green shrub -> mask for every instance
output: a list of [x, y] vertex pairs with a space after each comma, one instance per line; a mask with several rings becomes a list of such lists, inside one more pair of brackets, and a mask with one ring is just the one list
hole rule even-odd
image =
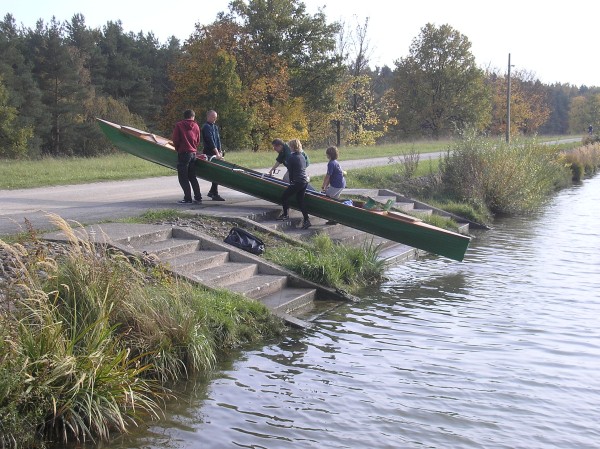
[[554, 150], [546, 145], [539, 144], [534, 140], [530, 140], [508, 144], [503, 141], [494, 141], [477, 137], [473, 134], [466, 136], [449, 150], [444, 159], [441, 170], [442, 180], [446, 193], [451, 197], [477, 206], [485, 205], [491, 212], [510, 214], [531, 211], [546, 199], [548, 194], [560, 184], [564, 184], [567, 173], [564, 167], [559, 163]]
[[578, 182], [582, 180], [584, 176], [585, 171], [585, 167], [581, 163], [577, 162], [572, 162], [570, 167], [572, 175], [572, 180]]
[[428, 224], [444, 229], [451, 230], [455, 232], [459, 229], [456, 221], [451, 218], [435, 214], [434, 214], [423, 217], [423, 221]]
[[385, 261], [379, 258], [380, 247], [367, 240], [361, 247], [348, 246], [334, 243], [329, 236], [321, 233], [312, 238], [307, 247], [289, 246], [282, 246], [275, 252], [271, 253], [267, 250], [265, 254], [268, 259], [287, 268], [312, 281], [330, 287], [352, 290], [381, 280], [386, 266]]
[[428, 201], [431, 205], [443, 210], [454, 214], [466, 219], [477, 223], [486, 224], [490, 222], [492, 218], [487, 209], [476, 206], [473, 204], [464, 203], [443, 199], [442, 199]]
[[591, 135], [587, 135], [582, 139], [582, 143], [584, 146], [596, 144], [600, 143], [600, 133], [596, 132], [596, 133]]

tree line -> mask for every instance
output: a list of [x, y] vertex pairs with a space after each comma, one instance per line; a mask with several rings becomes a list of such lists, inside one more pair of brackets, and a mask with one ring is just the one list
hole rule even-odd
[[[467, 128], [489, 135], [503, 135], [506, 129], [507, 75], [477, 66], [468, 37], [448, 25], [425, 24], [413, 41], [406, 56], [398, 58], [392, 67], [370, 67], [369, 19], [353, 24], [329, 23], [322, 11], [310, 15], [300, 0], [235, 0], [208, 25], [197, 25], [195, 32], [182, 44], [175, 36], [161, 44], [152, 32], [127, 33], [118, 19], [98, 28], [89, 27], [80, 13], [65, 21], [39, 19], [34, 28], [19, 27], [10, 12], [0, 23], [0, 157], [19, 158], [42, 156], [94, 156], [112, 151], [95, 123], [95, 116], [168, 136], [184, 109], [193, 108], [200, 118], [209, 109], [218, 110], [224, 146], [229, 150], [250, 149], [257, 151], [270, 148], [270, 141], [276, 137], [301, 139], [308, 146], [373, 144], [407, 139], [448, 137]], [[525, 135], [581, 133], [600, 122], [600, 88], [565, 84], [544, 85], [526, 70], [511, 74], [511, 132]]]

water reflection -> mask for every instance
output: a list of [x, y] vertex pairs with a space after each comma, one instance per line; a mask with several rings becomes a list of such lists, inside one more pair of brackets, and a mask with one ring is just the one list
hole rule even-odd
[[600, 391], [600, 331], [597, 320], [600, 315], [600, 215], [596, 212], [600, 199], [600, 178], [587, 181], [583, 186], [560, 193], [533, 217], [498, 220], [493, 231], [479, 233], [463, 263], [432, 257], [406, 263], [389, 271], [389, 280], [377, 289], [363, 292], [361, 303], [344, 305], [322, 316], [311, 331], [288, 334], [284, 340], [235, 354], [221, 368], [221, 375], [209, 382], [193, 384], [195, 389], [184, 391], [183, 399], [169, 408], [168, 417], [133, 438], [121, 438], [111, 448], [205, 447], [282, 448], [509, 448], [600, 447], [599, 413]]

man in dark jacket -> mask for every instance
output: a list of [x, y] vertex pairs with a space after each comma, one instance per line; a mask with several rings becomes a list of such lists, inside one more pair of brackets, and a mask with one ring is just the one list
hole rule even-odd
[[[178, 154], [177, 170], [179, 183], [184, 193], [184, 199], [178, 202], [181, 204], [201, 203], [202, 199], [200, 189], [195, 170], [195, 166], [197, 150], [200, 140], [200, 130], [198, 125], [195, 121], [195, 114], [193, 110], [186, 110], [184, 113], [184, 119], [176, 123], [174, 128], [172, 141]], [[194, 195], [194, 202], [192, 199], [192, 188]]]
[[[217, 119], [217, 112], [213, 110], [208, 111], [206, 121], [202, 127], [203, 152], [209, 159], [214, 156], [218, 159], [223, 159], [223, 155], [221, 149], [221, 144], [219, 130], [215, 123]], [[213, 182], [207, 195], [215, 201], [224, 201], [224, 198], [221, 197], [218, 192], [218, 184]]]

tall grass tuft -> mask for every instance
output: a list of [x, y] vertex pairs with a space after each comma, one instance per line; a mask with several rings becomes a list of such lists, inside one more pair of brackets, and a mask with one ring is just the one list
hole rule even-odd
[[456, 200], [470, 203], [478, 207], [484, 206], [493, 213], [511, 214], [531, 211], [544, 201], [553, 190], [567, 183], [567, 172], [558, 161], [556, 151], [546, 145], [541, 144], [534, 140], [516, 141], [510, 145], [500, 140], [494, 141], [469, 134], [450, 148], [441, 165], [442, 180], [447, 194]]
[[590, 143], [582, 147], [562, 153], [559, 160], [561, 162], [567, 167], [571, 169], [573, 181], [580, 181], [585, 177], [593, 176], [600, 168], [600, 143], [596, 142], [597, 143]]
[[276, 253], [265, 253], [270, 260], [298, 273], [303, 277], [317, 283], [330, 287], [352, 290], [381, 280], [386, 267], [385, 261], [379, 258], [380, 247], [372, 242], [366, 242], [360, 247], [354, 247], [334, 243], [328, 235], [318, 234], [310, 240], [308, 247], [286, 246], [279, 247]]
[[485, 224], [491, 221], [492, 217], [486, 208], [477, 208], [474, 204], [470, 204], [462, 202], [453, 201], [443, 197], [433, 199], [427, 201], [433, 206], [454, 214], [474, 222]]
[[140, 263], [132, 263], [123, 255], [92, 244], [56, 215], [50, 217], [71, 241], [65, 255], [52, 257], [35, 248], [29, 250], [19, 243], [9, 245], [0, 240], [1, 250], [10, 261], [11, 280], [1, 293], [4, 299], [0, 306], [0, 447], [23, 447], [39, 445], [46, 441], [58, 442], [107, 440], [111, 432], [124, 432], [140, 419], [159, 416], [165, 382], [214, 367], [217, 351], [279, 333], [283, 325], [263, 305], [223, 292], [208, 292], [172, 278], [150, 276]]
[[2, 313], [0, 326], [4, 343], [0, 360], [1, 377], [0, 382], [0, 414], [2, 440], [12, 439], [20, 445], [30, 444], [42, 438], [55, 441], [107, 439], [112, 430], [123, 431], [142, 414], [156, 415], [159, 409], [155, 400], [157, 390], [151, 381], [139, 377], [148, 368], [129, 356], [129, 351], [114, 337], [106, 312], [88, 325], [77, 330], [72, 321], [75, 314], [66, 314], [55, 294], [46, 292], [37, 285], [37, 275], [22, 278], [20, 298], [12, 304], [10, 313]]

